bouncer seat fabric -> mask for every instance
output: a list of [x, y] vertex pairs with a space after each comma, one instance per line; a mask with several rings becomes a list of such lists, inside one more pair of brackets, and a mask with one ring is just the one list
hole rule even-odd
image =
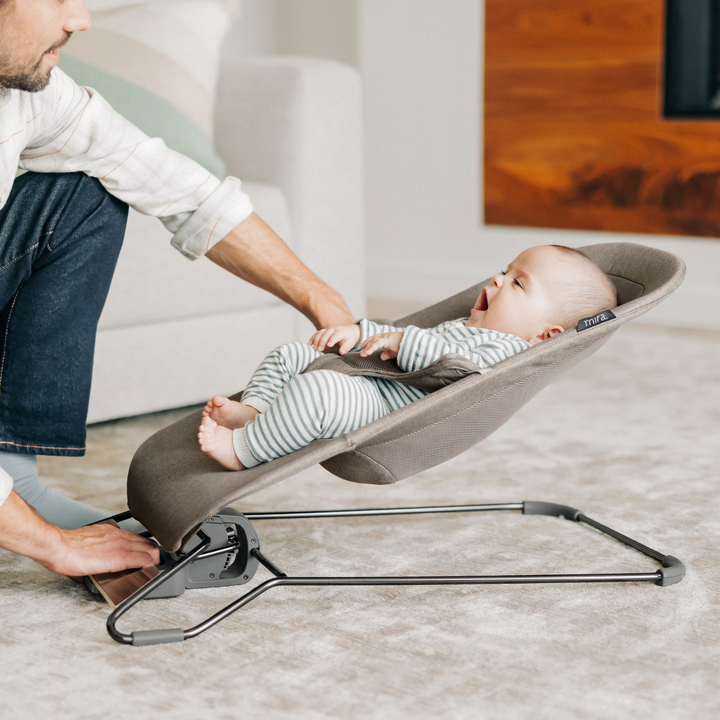
[[[336, 438], [316, 441], [292, 454], [241, 472], [226, 471], [200, 450], [196, 436], [202, 413], [198, 410], [149, 438], [138, 450], [130, 466], [128, 478], [128, 504], [133, 516], [147, 527], [167, 551], [179, 551], [208, 517], [242, 498], [318, 463], [336, 476], [358, 483], [390, 484], [453, 458], [494, 432], [553, 379], [600, 348], [622, 324], [645, 313], [673, 292], [681, 284], [685, 271], [684, 262], [674, 254], [632, 243], [607, 243], [579, 248], [606, 272], [618, 288], [618, 306], [603, 320], [579, 329], [571, 329], [500, 362], [481, 373], [473, 373], [444, 386], [417, 401], [359, 429]], [[398, 326], [430, 327], [467, 314], [487, 280], [441, 302], [393, 322]]]

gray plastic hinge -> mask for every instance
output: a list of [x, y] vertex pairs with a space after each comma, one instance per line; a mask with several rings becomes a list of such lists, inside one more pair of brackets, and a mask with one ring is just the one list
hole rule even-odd
[[663, 567], [658, 570], [660, 577], [655, 584], [664, 587], [678, 583], [683, 579], [686, 573], [686, 569], [683, 563], [678, 559], [673, 556], [667, 555], [662, 560]]
[[184, 630], [181, 628], [174, 628], [172, 629], [166, 629], [142, 631], [138, 631], [131, 633], [132, 641], [132, 646], [144, 646], [167, 643], [181, 642], [185, 640]]
[[581, 511], [569, 506], [553, 503], [534, 501], [525, 501], [523, 504], [523, 514], [534, 515], [543, 515], [560, 517], [577, 522], [579, 516], [584, 514]]

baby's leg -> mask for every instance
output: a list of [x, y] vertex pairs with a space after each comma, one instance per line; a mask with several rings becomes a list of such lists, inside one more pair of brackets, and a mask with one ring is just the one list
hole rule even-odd
[[244, 469], [235, 452], [233, 445], [233, 430], [218, 425], [211, 417], [205, 416], [199, 429], [198, 438], [201, 449], [229, 470], [240, 470]]
[[242, 402], [255, 408], [260, 412], [264, 412], [283, 390], [291, 380], [302, 373], [312, 361], [322, 356], [321, 352], [316, 351], [306, 343], [295, 342], [278, 347], [269, 354], [253, 374], [242, 396]]
[[248, 422], [252, 421], [258, 413], [265, 411], [290, 380], [301, 373], [313, 360], [322, 355], [307, 344], [298, 342], [281, 346], [271, 351], [253, 374], [242, 396], [242, 402], [233, 401], [221, 396], [214, 397], [205, 407], [203, 415], [211, 418], [221, 426], [231, 429], [241, 428]]
[[337, 437], [369, 423], [387, 414], [391, 409], [379, 392], [376, 383], [370, 378], [346, 375], [329, 371], [317, 371], [293, 378], [270, 407], [252, 422], [233, 432], [235, 449], [243, 465], [248, 467], [290, 454], [317, 439]]

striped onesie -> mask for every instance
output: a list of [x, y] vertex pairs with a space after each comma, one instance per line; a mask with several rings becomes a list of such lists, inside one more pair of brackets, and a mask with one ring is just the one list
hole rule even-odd
[[[308, 344], [298, 342], [281, 346], [272, 351], [256, 370], [242, 396], [241, 402], [258, 410], [255, 420], [233, 431], [233, 445], [240, 462], [247, 468], [290, 454], [317, 439], [337, 437], [367, 424], [428, 394], [423, 390], [385, 379], [350, 375], [324, 370], [301, 374], [311, 362], [322, 355]], [[394, 331], [404, 332], [397, 361], [401, 369], [410, 372], [422, 369], [448, 353], [460, 354], [483, 369], [532, 346], [516, 336], [485, 329], [465, 326], [466, 317], [426, 329], [410, 326], [402, 328], [379, 324], [367, 319], [360, 320], [361, 336], [358, 345], [373, 335]], [[350, 352], [361, 351], [356, 345]]]

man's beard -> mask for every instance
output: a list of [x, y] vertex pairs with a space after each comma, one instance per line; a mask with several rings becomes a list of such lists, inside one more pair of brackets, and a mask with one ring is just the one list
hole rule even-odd
[[[0, 87], [22, 90], [28, 92], [38, 92], [44, 89], [49, 83], [52, 67], [46, 70], [42, 69], [42, 65], [45, 58], [45, 53], [34, 66], [21, 67], [17, 64], [13, 64], [9, 58], [4, 57], [0, 50]], [[51, 48], [50, 51], [61, 47], [70, 39], [71, 33], [65, 33], [65, 37]]]
[[21, 90], [29, 92], [37, 92], [45, 88], [49, 82], [52, 67], [46, 70], [40, 69], [44, 57], [31, 69], [10, 68], [4, 63], [2, 58], [0, 58], [0, 86], [2, 87]]

